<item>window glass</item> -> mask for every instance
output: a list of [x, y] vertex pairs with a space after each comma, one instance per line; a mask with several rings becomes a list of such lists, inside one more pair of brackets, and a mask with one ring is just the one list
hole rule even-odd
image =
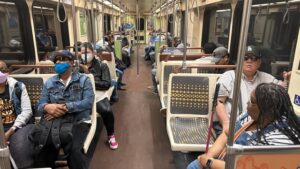
[[56, 19], [56, 14], [53, 8], [51, 7], [46, 6], [37, 2], [33, 2], [33, 17], [35, 32], [37, 47], [37, 48], [39, 55], [39, 60], [45, 60], [46, 53], [49, 52], [54, 51], [58, 45], [56, 27], [55, 21], [57, 18]]
[[15, 3], [11, 2], [3, 1], [0, 0], [0, 58], [3, 59], [9, 64], [25, 63], [26, 62], [26, 58], [24, 56], [24, 52], [22, 38], [20, 28], [19, 16], [19, 12], [16, 7]]
[[213, 42], [219, 44], [228, 48], [229, 32], [230, 28], [231, 16], [231, 11], [230, 6], [229, 6], [226, 5], [221, 8], [212, 9], [210, 12], [209, 25], [209, 33], [208, 42]]
[[300, 2], [295, 1], [295, 2], [292, 1], [287, 4], [282, 0], [281, 2], [271, 3], [263, 3], [258, 1], [252, 5], [251, 15], [247, 43], [248, 45], [252, 45], [259, 46], [261, 49], [262, 61], [261, 70], [270, 73], [278, 78], [282, 77], [281, 75], [282, 71], [291, 69], [294, 58], [294, 54], [296, 46], [299, 28], [300, 20], [299, 21], [300, 13]]

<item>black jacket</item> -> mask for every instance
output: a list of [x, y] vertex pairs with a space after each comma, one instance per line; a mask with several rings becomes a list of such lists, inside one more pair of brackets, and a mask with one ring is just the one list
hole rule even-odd
[[[96, 90], [107, 90], [109, 89], [111, 85], [111, 81], [110, 72], [108, 67], [107, 64], [103, 63], [95, 58], [94, 58], [90, 67], [88, 68], [90, 73], [92, 73], [94, 76]], [[81, 72], [83, 72], [82, 70]]]

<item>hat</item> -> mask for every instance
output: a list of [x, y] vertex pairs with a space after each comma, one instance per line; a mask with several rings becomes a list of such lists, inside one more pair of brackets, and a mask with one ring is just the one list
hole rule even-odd
[[255, 56], [260, 58], [261, 56], [261, 55], [260, 51], [258, 47], [254, 46], [250, 45], [252, 46], [247, 46], [246, 48], [245, 55], [250, 56]]
[[0, 70], [0, 83], [2, 83], [6, 82], [7, 78], [8, 75], [6, 73], [2, 73]]
[[220, 47], [216, 48], [213, 52], [213, 56], [214, 56], [213, 62], [218, 62], [220, 59], [229, 54], [227, 49], [224, 47]]
[[72, 61], [74, 60], [74, 56], [70, 51], [66, 50], [58, 50], [60, 51], [53, 52], [51, 55], [51, 56], [50, 60], [54, 62], [55, 64], [58, 58], [59, 57], [63, 58], [67, 58]]

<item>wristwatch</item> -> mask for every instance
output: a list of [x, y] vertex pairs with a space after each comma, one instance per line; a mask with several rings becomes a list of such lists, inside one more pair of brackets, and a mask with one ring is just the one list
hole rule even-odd
[[206, 169], [211, 169], [212, 164], [213, 162], [213, 158], [209, 158], [206, 163]]

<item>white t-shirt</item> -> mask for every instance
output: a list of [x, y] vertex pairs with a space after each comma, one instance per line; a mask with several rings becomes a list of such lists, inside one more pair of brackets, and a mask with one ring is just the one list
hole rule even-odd
[[[251, 92], [260, 84], [263, 83], [274, 83], [278, 84], [279, 82], [276, 78], [267, 73], [258, 71], [257, 72], [252, 80], [248, 80], [244, 74], [242, 74], [240, 87], [240, 91], [242, 102], [242, 112], [246, 112], [247, 110], [247, 103], [250, 97]], [[233, 69], [222, 74], [217, 83], [220, 83], [219, 95], [217, 96], [226, 96], [228, 100], [226, 101], [225, 106], [226, 110], [228, 114], [228, 117], [230, 117], [232, 102], [233, 94], [234, 88], [233, 90], [235, 79], [235, 72]], [[241, 112], [239, 110], [239, 108], [237, 112]]]

